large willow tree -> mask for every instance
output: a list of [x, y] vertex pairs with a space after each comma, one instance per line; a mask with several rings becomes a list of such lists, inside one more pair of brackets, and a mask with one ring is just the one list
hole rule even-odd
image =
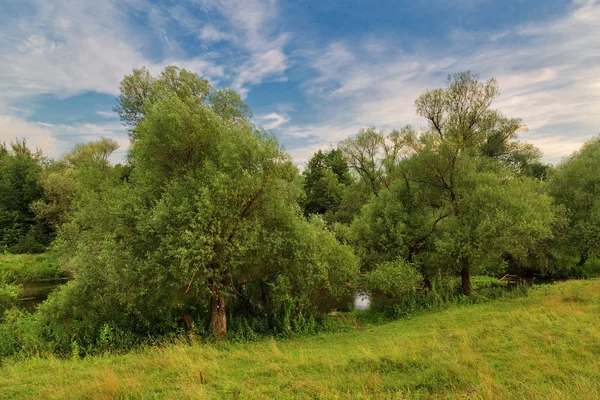
[[[227, 316], [235, 312], [276, 316], [285, 304], [295, 312], [319, 312], [319, 302], [345, 293], [356, 274], [357, 263], [350, 249], [340, 244], [319, 220], [307, 221], [298, 206], [301, 188], [297, 169], [273, 136], [258, 129], [249, 121], [247, 108], [233, 91], [211, 89], [207, 82], [187, 71], [168, 66], [159, 77], [153, 78], [144, 70], [137, 70], [122, 82], [119, 112], [131, 131], [131, 144], [128, 159], [132, 171], [125, 177], [102, 183], [102, 187], [83, 195], [71, 221], [64, 226], [59, 237], [59, 248], [76, 276], [76, 280], [45, 306], [49, 315], [61, 314], [74, 327], [76, 320], [89, 319], [87, 335], [92, 335], [106, 323], [139, 335], [156, 334], [174, 329], [179, 324], [209, 319], [212, 331], [218, 338], [227, 334]], [[85, 297], [86, 305], [72, 306], [69, 312], [60, 309], [59, 303]]]

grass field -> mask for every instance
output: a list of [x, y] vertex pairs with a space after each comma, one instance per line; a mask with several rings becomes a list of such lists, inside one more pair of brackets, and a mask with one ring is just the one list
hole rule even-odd
[[7, 283], [22, 283], [47, 281], [63, 279], [67, 277], [60, 269], [56, 256], [50, 253], [44, 253], [40, 254], [0, 254], [0, 274]]
[[6, 361], [0, 370], [0, 399], [46, 398], [51, 399], [120, 398], [229, 399], [344, 399], [348, 398], [415, 399], [439, 398], [498, 399], [600, 399], [600, 280], [564, 282], [537, 288], [528, 297], [460, 307], [346, 333], [330, 334], [285, 341], [270, 340], [241, 344], [224, 343], [214, 344], [174, 345], [142, 350], [124, 355], [109, 355], [71, 360], [44, 358]]

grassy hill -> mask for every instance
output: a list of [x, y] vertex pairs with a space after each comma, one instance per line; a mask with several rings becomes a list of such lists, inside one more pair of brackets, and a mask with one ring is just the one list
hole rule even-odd
[[346, 333], [330, 334], [285, 341], [269, 340], [243, 344], [222, 343], [216, 344], [175, 345], [143, 350], [125, 355], [110, 355], [73, 360], [61, 360], [53, 358], [7, 361], [0, 369], [0, 399], [45, 398], [49, 399], [126, 398], [220, 399], [225, 398], [329, 399], [364, 398], [399, 399], [455, 398], [481, 399], [600, 399], [600, 280], [565, 282], [537, 288], [528, 297], [460, 307]]

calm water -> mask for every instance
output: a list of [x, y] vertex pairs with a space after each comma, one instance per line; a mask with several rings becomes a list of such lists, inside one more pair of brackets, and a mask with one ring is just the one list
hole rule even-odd
[[55, 281], [49, 281], [25, 283], [21, 285], [23, 289], [23, 292], [17, 303], [17, 306], [28, 311], [34, 311], [37, 306], [46, 299], [51, 292], [57, 287], [66, 282], [66, 280], [59, 280]]

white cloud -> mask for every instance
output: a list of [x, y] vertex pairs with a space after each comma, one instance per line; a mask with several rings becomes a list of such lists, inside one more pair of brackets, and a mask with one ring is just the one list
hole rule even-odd
[[64, 143], [57, 140], [52, 131], [45, 126], [41, 124], [30, 123], [24, 120], [9, 116], [0, 116], [0, 142], [9, 143], [16, 140], [25, 139], [30, 148], [39, 148], [43, 150], [45, 154], [55, 158], [59, 153]]
[[559, 161], [580, 148], [584, 142], [588, 141], [591, 138], [575, 138], [567, 136], [553, 136], [551, 137], [541, 137], [535, 138], [535, 137], [525, 141], [532, 144], [540, 149], [544, 154], [546, 158], [555, 162]]
[[216, 10], [225, 17], [228, 22], [227, 30], [214, 30], [209, 26], [204, 27], [201, 34], [206, 36], [208, 41], [221, 40], [229, 40], [249, 55], [238, 67], [234, 68], [234, 76], [232, 87], [243, 95], [247, 93], [251, 85], [258, 84], [268, 79], [285, 79], [284, 73], [291, 66], [284, 48], [291, 38], [289, 33], [277, 33], [276, 22], [278, 15], [277, 2], [273, 0], [194, 0], [206, 9]]
[[197, 58], [170, 58], [166, 60], [154, 61], [146, 57], [140, 50], [146, 45], [156, 41], [154, 37], [148, 38], [129, 24], [128, 13], [144, 6], [144, 1], [85, 1], [73, 2], [63, 0], [51, 2], [34, 1], [27, 13], [21, 16], [15, 15], [5, 19], [0, 38], [0, 96], [7, 102], [23, 97], [49, 93], [64, 97], [88, 91], [112, 94], [117, 94], [120, 80], [134, 68], [148, 66], [157, 71], [169, 62], [187, 67], [209, 78], [218, 78], [223, 75], [223, 69], [206, 60]]
[[119, 145], [119, 149], [113, 156], [112, 161], [118, 162], [122, 161], [129, 145], [129, 138], [122, 124], [117, 122], [101, 124], [82, 123], [76, 124], [52, 124], [41, 122], [31, 122], [12, 116], [0, 115], [0, 142], [8, 142], [25, 139], [30, 147], [42, 149], [45, 155], [54, 158], [59, 157], [76, 144], [89, 141], [98, 140], [103, 137], [108, 137], [116, 140]]
[[257, 116], [256, 118], [262, 127], [267, 130], [272, 130], [278, 128], [288, 122], [290, 119], [288, 116], [273, 112], [265, 115]]
[[116, 112], [112, 111], [107, 111], [99, 110], [101, 111], [96, 111], [96, 114], [104, 118], [113, 119], [118, 118], [118, 114]]
[[231, 40], [233, 38], [231, 34], [218, 30], [214, 25], [206, 24], [201, 30], [199, 36], [203, 40], [209, 42], [218, 42], [227, 40]]

